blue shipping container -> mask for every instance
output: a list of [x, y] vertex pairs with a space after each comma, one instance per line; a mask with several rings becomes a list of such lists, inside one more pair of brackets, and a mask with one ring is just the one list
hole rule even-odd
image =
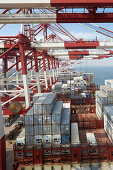
[[90, 94], [88, 93], [86, 93], [86, 98], [90, 98]]
[[61, 144], [70, 144], [70, 135], [68, 134], [65, 134], [61, 135]]

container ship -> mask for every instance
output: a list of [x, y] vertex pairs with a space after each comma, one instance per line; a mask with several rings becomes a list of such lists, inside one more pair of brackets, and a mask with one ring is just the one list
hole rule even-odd
[[[113, 39], [113, 32], [107, 29], [94, 24], [96, 22], [105, 23], [112, 22], [113, 18], [112, 10], [108, 8], [113, 8], [113, 0], [101, 0], [101, 2], [87, 0], [72, 1], [68, 0], [64, 1], [52, 0], [34, 0], [30, 2], [25, 0], [21, 1], [4, 0], [0, 2], [0, 27], [0, 31], [8, 24], [21, 24], [21, 28], [18, 35], [12, 36], [8, 35], [4, 36], [0, 36], [0, 97], [1, 95], [0, 104], [0, 170], [35, 170], [88, 170], [108, 170], [113, 169], [113, 137], [112, 133], [113, 129], [112, 121], [113, 111], [113, 79], [105, 80], [105, 84], [99, 88], [95, 83], [94, 77], [94, 73], [84, 73], [75, 71], [75, 66], [85, 60], [97, 60], [112, 57], [113, 51], [108, 49], [113, 49], [113, 41], [100, 40], [96, 37], [92, 40], [86, 35], [87, 40], [81, 38], [79, 39], [71, 34], [71, 26], [69, 32], [59, 23], [77, 23], [84, 27]], [[91, 38], [94, 36], [91, 33]]]
[[58, 76], [58, 80], [52, 87], [52, 92], [46, 93], [36, 93], [33, 97], [33, 104], [29, 111], [25, 114], [25, 118], [24, 120], [25, 126], [22, 131], [16, 139], [13, 149], [14, 156], [13, 169], [27, 169], [38, 169], [42, 170], [51, 169], [58, 170], [62, 169], [67, 170], [76, 169], [100, 169], [113, 168], [112, 161], [112, 111], [113, 93], [112, 84], [113, 80], [105, 80], [105, 85], [100, 87], [100, 91], [97, 85], [95, 85], [93, 73], [87, 73], [77, 72], [73, 69], [59, 72]]

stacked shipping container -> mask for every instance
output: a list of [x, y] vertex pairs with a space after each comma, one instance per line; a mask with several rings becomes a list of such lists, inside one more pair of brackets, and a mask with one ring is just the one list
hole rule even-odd
[[102, 86], [100, 86], [100, 91], [96, 91], [96, 113], [99, 119], [102, 119], [103, 117], [104, 106], [106, 106], [112, 104], [113, 104], [113, 87], [112, 89], [109, 85], [108, 87], [108, 83], [110, 80], [107, 81], [106, 79], [105, 82], [106, 85]]
[[[33, 99], [34, 103], [33, 107], [29, 110], [25, 116], [25, 141], [26, 145], [31, 146], [34, 144], [38, 146], [40, 146], [43, 142], [43, 146], [50, 147], [51, 144], [57, 146], [55, 145], [60, 146], [60, 144], [69, 144], [70, 142], [70, 105], [66, 106], [66, 108], [63, 108], [63, 102], [61, 101], [56, 101], [56, 94], [52, 93], [44, 93], [46, 94], [38, 95], [34, 95]], [[37, 97], [37, 101], [36, 99]]]
[[108, 136], [112, 143], [113, 143], [113, 106], [105, 106], [104, 109], [104, 129], [106, 132]]

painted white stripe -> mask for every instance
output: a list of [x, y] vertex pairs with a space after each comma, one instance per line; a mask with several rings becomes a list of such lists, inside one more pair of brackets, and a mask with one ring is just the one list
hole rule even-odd
[[30, 105], [30, 97], [28, 84], [28, 80], [27, 75], [23, 75], [23, 79], [24, 89], [25, 98], [26, 106], [27, 109]]
[[99, 47], [96, 48], [113, 48], [113, 41], [110, 42], [109, 40], [109, 42], [105, 41], [101, 42], [99, 42]]
[[87, 55], [83, 56], [83, 58], [94, 58], [99, 56], [97, 55]]
[[1, 105], [1, 100], [0, 103], [0, 139], [4, 136], [5, 132], [4, 134], [4, 123], [3, 118]]
[[110, 54], [109, 51], [100, 51], [94, 50], [96, 51], [89, 51], [89, 55], [105, 55]]
[[69, 55], [65, 56], [62, 56], [54, 57], [59, 59], [62, 60], [69, 60], [69, 58], [70, 60]]
[[49, 74], [50, 82], [50, 87], [52, 85], [51, 74], [51, 70], [49, 70]]
[[55, 82], [55, 76], [54, 69], [52, 69], [53, 78], [53, 82]]
[[17, 70], [16, 75], [16, 83], [18, 86], [19, 82], [19, 74]]
[[56, 14], [54, 13], [55, 14], [51, 13], [47, 14], [41, 13], [43, 14], [36, 13], [34, 14], [1, 14], [0, 19], [0, 24], [8, 24], [13, 23], [17, 24], [21, 23], [19, 24], [26, 23], [56, 23]]
[[[0, 42], [0, 49], [3, 48], [4, 48], [4, 42]], [[1, 50], [0, 52], [1, 54]]]
[[15, 8], [15, 9], [22, 8], [22, 9], [24, 8], [27, 9], [25, 8], [30, 8], [45, 7], [50, 7], [51, 5], [50, 4], [50, 0], [31, 0], [33, 1], [29, 0], [14, 0], [16, 1], [12, 0], [2, 0], [4, 1], [0, 1], [0, 8], [7, 9], [12, 8], [10, 9]]
[[68, 51], [54, 51], [52, 52], [48, 52], [48, 55], [53, 56], [67, 56], [68, 55]]
[[94, 59], [90, 57], [88, 58], [84, 58], [81, 60], [89, 60]]
[[34, 43], [31, 43], [31, 47], [34, 47], [38, 49], [46, 49], [44, 50], [53, 49], [65, 49], [64, 44], [65, 43], [53, 42], [55, 43], [47, 42], [49, 43], [45, 42], [38, 42]]
[[48, 89], [47, 76], [46, 71], [44, 71], [45, 83], [46, 89]]
[[36, 78], [38, 90], [38, 93], [41, 93], [40, 81], [39, 72], [36, 72]]

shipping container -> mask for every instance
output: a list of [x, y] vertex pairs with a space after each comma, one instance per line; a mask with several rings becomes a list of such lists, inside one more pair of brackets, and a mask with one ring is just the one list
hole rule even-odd
[[34, 112], [34, 114], [43, 114], [43, 104], [46, 99], [46, 97], [41, 97], [37, 100], [36, 100], [33, 106]]
[[25, 144], [32, 147], [32, 146], [34, 143], [34, 136], [32, 135], [28, 136], [25, 136]]
[[108, 79], [110, 80], [105, 80], [105, 85], [111, 88], [113, 88], [113, 79]]
[[25, 125], [29, 125], [33, 124], [33, 107], [31, 107], [31, 108], [25, 115]]
[[[53, 124], [52, 127], [52, 133], [53, 135], [58, 134], [60, 134], [60, 124]], [[69, 129], [69, 128], [68, 127], [68, 129]]]
[[44, 135], [43, 138], [43, 144], [46, 145], [51, 145], [52, 141], [52, 136], [50, 135]]
[[23, 146], [25, 143], [25, 130], [24, 128], [16, 139], [16, 146], [19, 147]]
[[52, 112], [52, 124], [60, 124], [61, 118], [61, 114], [63, 105], [63, 101], [57, 101], [54, 108]]
[[25, 128], [25, 135], [34, 135], [34, 126], [30, 125], [26, 125]]
[[[38, 97], [42, 97], [44, 93], [35, 93], [37, 94], [33, 95], [33, 102], [34, 104], [36, 100], [40, 98]], [[45, 94], [47, 95], [46, 92]]]
[[44, 100], [43, 105], [43, 114], [51, 114], [55, 105], [56, 101], [56, 94], [54, 93], [49, 93], [48, 97]]
[[[43, 126], [41, 125], [32, 125], [32, 126], [34, 129], [34, 135], [42, 135], [43, 133]], [[30, 133], [29, 135], [31, 135]]]
[[80, 144], [79, 136], [78, 125], [77, 123], [71, 123], [71, 145], [75, 145]]
[[113, 89], [105, 85], [101, 85], [103, 86], [100, 86], [100, 91], [109, 97], [110, 96], [112, 96], [113, 98]]
[[95, 145], [93, 146], [97, 145], [97, 143], [94, 133], [86, 133], [86, 137], [87, 141], [90, 145]]
[[60, 134], [58, 135], [53, 135], [52, 142], [53, 145], [56, 146], [60, 146], [61, 142], [61, 135]]
[[43, 136], [41, 135], [37, 135], [34, 137], [34, 141], [35, 145], [41, 145], [43, 142]]
[[51, 125], [43, 125], [43, 129], [42, 133], [45, 135], [51, 135], [52, 133], [52, 129]]
[[62, 134], [61, 137], [61, 144], [70, 144], [70, 135], [68, 134]]
[[42, 119], [43, 119], [42, 115], [34, 114], [33, 117], [33, 123], [31, 124], [37, 125], [42, 124]]

